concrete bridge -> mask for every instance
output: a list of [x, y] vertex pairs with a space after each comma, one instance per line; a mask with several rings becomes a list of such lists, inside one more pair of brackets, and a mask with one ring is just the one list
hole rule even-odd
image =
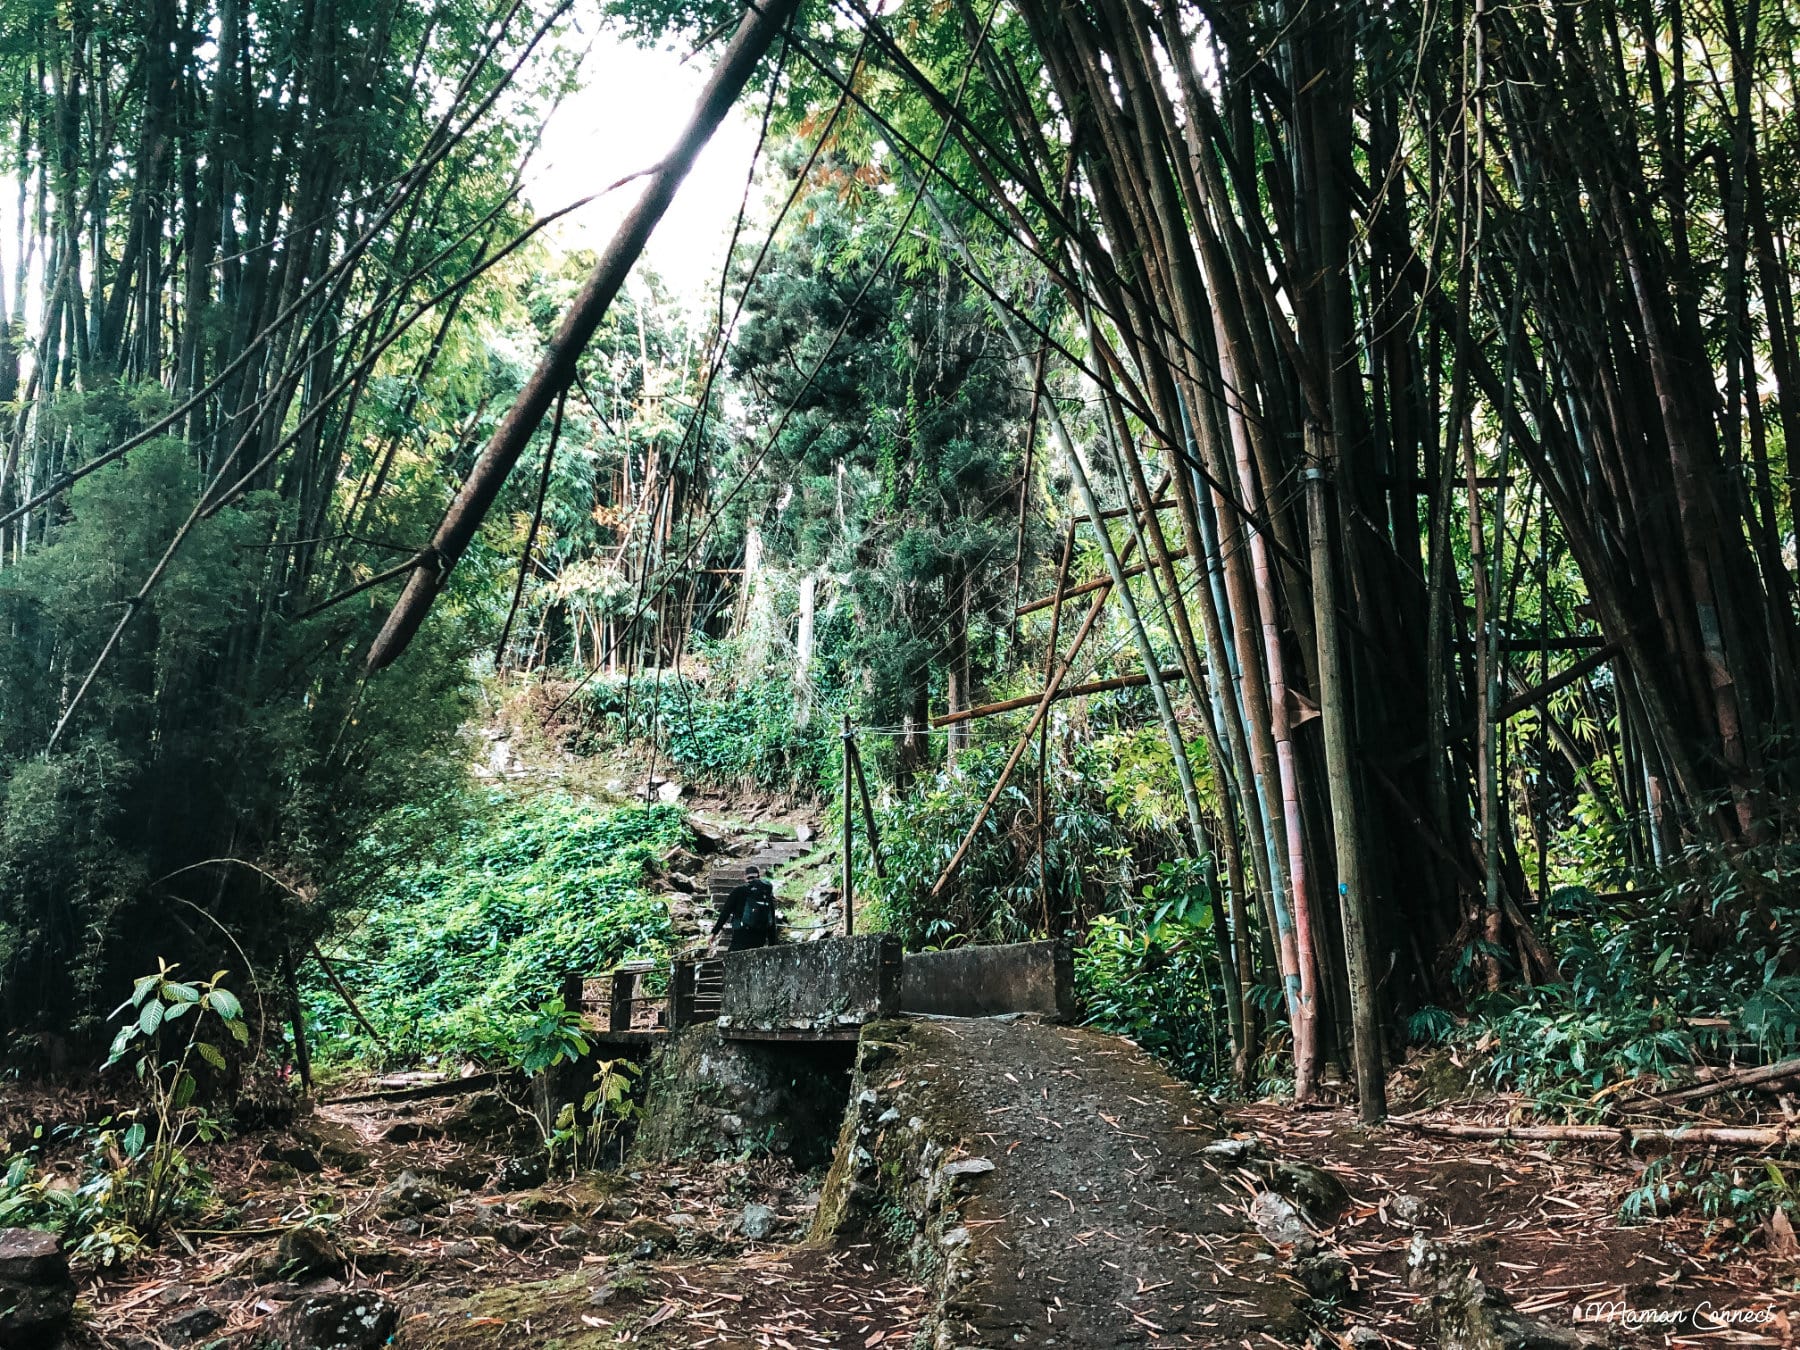
[[1067, 946], [1049, 942], [967, 947], [904, 955], [896, 938], [879, 933], [749, 949], [719, 957], [689, 955], [666, 962], [630, 962], [596, 978], [572, 977], [563, 993], [566, 1005], [581, 1009], [597, 1042], [615, 1046], [648, 1046], [685, 1027], [714, 1021], [725, 1039], [776, 1041], [855, 1041], [864, 1025], [902, 1014], [972, 1017], [1031, 1012], [1059, 1022], [1073, 1020], [1072, 962]]

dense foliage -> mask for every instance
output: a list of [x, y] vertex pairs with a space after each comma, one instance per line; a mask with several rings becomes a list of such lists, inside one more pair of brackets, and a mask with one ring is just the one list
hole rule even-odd
[[662, 855], [688, 838], [681, 811], [669, 806], [602, 808], [560, 792], [516, 798], [493, 797], [468, 819], [459, 833], [428, 855], [397, 862], [364, 895], [365, 912], [334, 945], [335, 958], [384, 1044], [376, 1047], [327, 983], [310, 981], [308, 1014], [332, 1055], [389, 1055], [408, 1061], [424, 1056], [472, 1056], [511, 1062], [543, 1005], [558, 994], [565, 976], [596, 974], [623, 959], [662, 955], [672, 936], [667, 903], [646, 888], [647, 873]]

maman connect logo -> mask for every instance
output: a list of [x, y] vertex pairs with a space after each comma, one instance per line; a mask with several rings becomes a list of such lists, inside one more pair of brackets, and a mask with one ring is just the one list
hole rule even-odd
[[1617, 1325], [1653, 1327], [1690, 1326], [1696, 1330], [1753, 1327], [1775, 1322], [1779, 1315], [1771, 1305], [1740, 1307], [1721, 1307], [1707, 1301], [1685, 1308], [1636, 1308], [1620, 1300], [1592, 1300], [1574, 1305], [1573, 1321], [1577, 1323], [1607, 1323]]

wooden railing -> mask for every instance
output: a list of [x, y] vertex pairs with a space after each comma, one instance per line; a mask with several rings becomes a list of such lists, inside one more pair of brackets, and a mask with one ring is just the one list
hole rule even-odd
[[678, 1028], [719, 1018], [724, 980], [724, 959], [695, 952], [664, 961], [638, 961], [625, 963], [597, 977], [571, 976], [566, 980], [563, 995], [565, 1006], [576, 1009], [600, 1036], [615, 1039], [641, 1039], [667, 1033]]

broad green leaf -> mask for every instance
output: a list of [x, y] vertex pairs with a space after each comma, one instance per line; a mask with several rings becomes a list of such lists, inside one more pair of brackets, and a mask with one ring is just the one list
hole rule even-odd
[[230, 1020], [241, 1018], [243, 1009], [239, 1001], [229, 990], [222, 988], [214, 988], [204, 999], [220, 1017]]

